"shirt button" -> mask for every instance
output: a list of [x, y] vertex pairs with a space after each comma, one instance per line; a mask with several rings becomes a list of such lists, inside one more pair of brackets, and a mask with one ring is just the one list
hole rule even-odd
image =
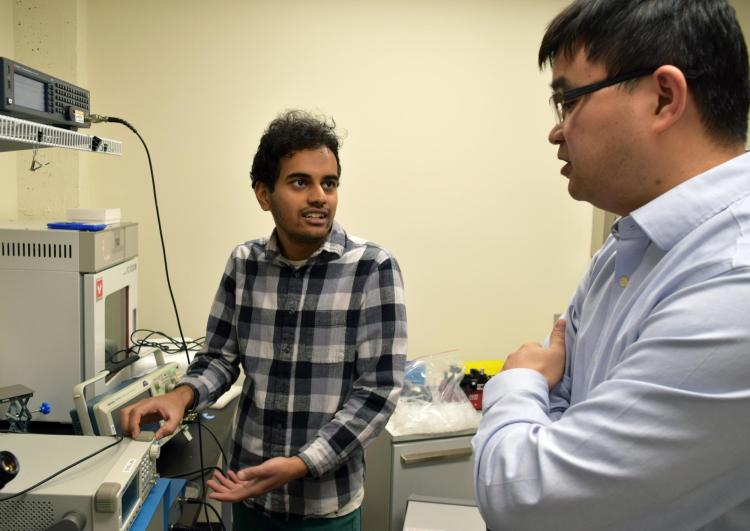
[[626, 276], [624, 275], [619, 278], [619, 284], [621, 288], [623, 288], [627, 287], [629, 280], [630, 279]]

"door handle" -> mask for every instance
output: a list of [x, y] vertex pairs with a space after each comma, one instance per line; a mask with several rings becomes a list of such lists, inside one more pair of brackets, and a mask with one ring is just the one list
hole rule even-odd
[[401, 455], [401, 461], [404, 466], [408, 466], [421, 463], [439, 461], [444, 461], [457, 460], [471, 456], [473, 452], [471, 447], [463, 447], [461, 448], [457, 448], [445, 450], [417, 453]]

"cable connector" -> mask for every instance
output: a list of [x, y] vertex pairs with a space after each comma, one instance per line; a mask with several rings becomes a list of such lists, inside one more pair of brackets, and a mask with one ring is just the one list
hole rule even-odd
[[91, 123], [95, 123], [106, 122], [110, 121], [110, 117], [108, 116], [96, 114], [87, 114], [85, 117], [85, 122]]

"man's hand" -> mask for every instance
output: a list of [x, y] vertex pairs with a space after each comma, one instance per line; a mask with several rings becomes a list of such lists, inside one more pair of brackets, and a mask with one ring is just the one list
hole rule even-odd
[[157, 440], [172, 433], [177, 429], [181, 422], [187, 407], [194, 402], [194, 393], [192, 388], [183, 384], [167, 394], [143, 400], [125, 408], [121, 412], [120, 423], [123, 433], [130, 434], [133, 439], [139, 435], [141, 423], [151, 423], [161, 420], [165, 420], [165, 422], [154, 435]]
[[308, 471], [306, 464], [300, 458], [296, 457], [275, 457], [257, 466], [245, 468], [235, 473], [229, 469], [227, 478], [219, 472], [214, 472], [214, 478], [205, 482], [214, 491], [208, 497], [212, 499], [229, 502], [235, 502], [250, 498], [259, 496], [277, 488], [295, 479], [303, 477]]
[[508, 355], [503, 366], [503, 371], [518, 368], [527, 368], [535, 370], [541, 373], [547, 381], [549, 388], [552, 389], [562, 378], [565, 362], [565, 330], [566, 322], [562, 319], [557, 321], [550, 337], [549, 347], [545, 348], [541, 344], [533, 342], [525, 343], [516, 351]]

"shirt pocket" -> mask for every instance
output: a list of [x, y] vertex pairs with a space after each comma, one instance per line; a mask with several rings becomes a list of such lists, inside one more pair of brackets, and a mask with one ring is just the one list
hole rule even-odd
[[328, 347], [316, 348], [312, 350], [311, 356], [309, 361], [313, 363], [326, 364], [342, 364], [345, 360], [345, 349], [342, 347], [336, 347], [326, 346]]
[[346, 359], [346, 350], [343, 346], [327, 345], [314, 346], [304, 345], [298, 345], [299, 351], [296, 359], [297, 363], [310, 364], [314, 371], [317, 366], [324, 370], [334, 370], [339, 366], [343, 366]]
[[352, 364], [346, 362], [346, 352], [344, 348], [320, 348], [308, 350], [309, 355], [303, 355], [298, 358], [297, 375], [297, 385], [300, 389], [304, 388], [309, 397], [311, 410], [331, 417], [339, 410], [351, 391], [351, 381], [349, 376], [352, 370]]

